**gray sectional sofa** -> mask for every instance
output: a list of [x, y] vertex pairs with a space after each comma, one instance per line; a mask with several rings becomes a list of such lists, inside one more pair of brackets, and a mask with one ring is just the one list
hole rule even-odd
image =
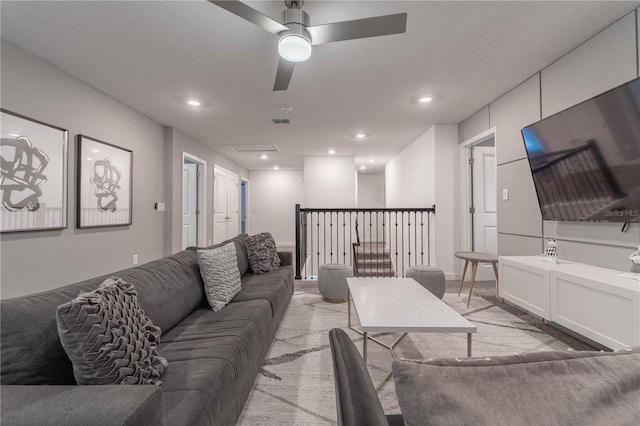
[[640, 418], [640, 347], [613, 352], [579, 351], [551, 351], [478, 358], [451, 358], [416, 360], [393, 359], [393, 373], [396, 393], [402, 414], [386, 415], [372, 382], [367, 366], [350, 337], [341, 329], [332, 329], [329, 334], [333, 362], [338, 424], [343, 426], [460, 425], [486, 426], [539, 425], [571, 425], [590, 426], [637, 425]]
[[[259, 275], [251, 274], [246, 251], [246, 234], [233, 238], [238, 254], [238, 262], [242, 278], [242, 289], [228, 306], [217, 312], [211, 310], [206, 299], [195, 250], [191, 249], [139, 266], [41, 293], [0, 301], [1, 329], [1, 415], [3, 424], [108, 425], [116, 424], [139, 425], [233, 425], [238, 418], [293, 294], [293, 273], [290, 253], [280, 253], [281, 265], [277, 270]], [[75, 384], [72, 366], [59, 341], [55, 316], [57, 306], [69, 301], [83, 291], [93, 291], [106, 277], [117, 275], [136, 287], [139, 303], [153, 323], [163, 329], [158, 353], [169, 361], [169, 368], [162, 378], [162, 386], [107, 385], [101, 386], [79, 386]]]

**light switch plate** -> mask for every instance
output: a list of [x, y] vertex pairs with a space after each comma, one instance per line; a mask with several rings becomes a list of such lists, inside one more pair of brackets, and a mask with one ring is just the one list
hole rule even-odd
[[504, 201], [510, 200], [509, 199], [509, 192], [508, 188], [504, 188], [502, 191], [502, 197]]

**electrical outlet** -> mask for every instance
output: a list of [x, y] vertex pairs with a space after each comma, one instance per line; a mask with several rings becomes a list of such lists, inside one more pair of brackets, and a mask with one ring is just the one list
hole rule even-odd
[[209, 246], [212, 245], [212, 240], [210, 239], [208, 239], [208, 244]]
[[134, 254], [132, 257], [132, 259], [133, 265], [137, 265], [138, 263], [138, 254]]
[[509, 192], [508, 188], [504, 188], [502, 191], [502, 197], [504, 201], [510, 200], [509, 199]]

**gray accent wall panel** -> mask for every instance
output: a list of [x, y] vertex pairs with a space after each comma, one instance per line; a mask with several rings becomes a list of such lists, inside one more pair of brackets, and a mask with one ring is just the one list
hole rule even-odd
[[501, 164], [527, 157], [521, 133], [521, 128], [540, 120], [540, 76], [536, 74], [491, 104], [490, 126], [496, 128], [496, 156], [497, 164]]
[[637, 56], [636, 25], [635, 12], [632, 12], [546, 68], [541, 72], [542, 84], [542, 117], [547, 117], [637, 77]]
[[630, 271], [631, 263], [628, 257], [631, 253], [637, 250], [637, 247], [633, 248], [588, 243], [573, 241], [558, 240], [558, 254], [560, 259], [572, 261], [610, 269], [618, 270], [628, 272]]
[[637, 247], [640, 242], [640, 227], [638, 223], [632, 223], [626, 233], [621, 231], [623, 223], [617, 222], [568, 222], [544, 221], [544, 237], [567, 240], [572, 240], [587, 243], [595, 243], [615, 246], [632, 247]]
[[472, 115], [459, 124], [459, 142], [463, 142], [489, 129], [490, 128], [489, 117], [489, 106], [486, 106]]
[[[524, 159], [497, 166], [497, 227], [499, 233], [504, 233], [542, 237], [542, 219], [530, 170], [528, 160]], [[508, 201], [503, 200], [503, 189], [508, 189], [509, 197]]]
[[510, 234], [498, 233], [498, 254], [502, 256], [523, 256], [538, 255], [542, 253], [542, 238], [538, 237], [530, 237]]

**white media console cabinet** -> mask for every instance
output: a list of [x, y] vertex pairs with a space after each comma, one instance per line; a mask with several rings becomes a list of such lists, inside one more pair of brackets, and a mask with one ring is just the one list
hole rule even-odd
[[608, 348], [616, 350], [640, 345], [640, 280], [621, 276], [622, 272], [568, 261], [560, 261], [556, 264], [545, 261], [536, 256], [501, 256], [499, 260], [500, 282], [498, 290], [499, 297], [520, 307], [539, 317], [560, 325]]

